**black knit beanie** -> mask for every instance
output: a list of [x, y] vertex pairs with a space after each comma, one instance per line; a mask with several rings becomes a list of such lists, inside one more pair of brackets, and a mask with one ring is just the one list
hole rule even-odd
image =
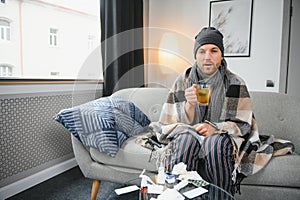
[[222, 53], [222, 56], [225, 56], [224, 55], [223, 36], [221, 32], [219, 32], [216, 28], [212, 27], [206, 27], [202, 29], [195, 38], [194, 51], [194, 57], [196, 60], [196, 54], [199, 47], [205, 44], [213, 44], [219, 47]]

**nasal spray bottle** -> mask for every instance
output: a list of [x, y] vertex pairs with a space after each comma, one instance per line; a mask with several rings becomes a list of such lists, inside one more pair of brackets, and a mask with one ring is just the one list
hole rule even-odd
[[165, 170], [166, 174], [165, 179], [165, 185], [166, 187], [171, 189], [174, 188], [175, 181], [175, 177], [172, 173], [171, 166], [171, 150], [169, 149], [167, 149], [165, 156]]
[[140, 175], [139, 177], [141, 178], [141, 182], [140, 195], [139, 200], [148, 200], [148, 182], [152, 184], [155, 184], [148, 176], [144, 175], [145, 171], [145, 168]]
[[165, 166], [164, 159], [162, 158], [160, 158], [160, 166], [158, 167], [158, 171], [157, 182], [160, 186], [161, 185], [165, 184]]

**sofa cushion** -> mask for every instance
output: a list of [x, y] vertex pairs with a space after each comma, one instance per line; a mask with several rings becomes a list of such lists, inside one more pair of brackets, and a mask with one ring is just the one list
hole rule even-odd
[[300, 176], [299, 172], [300, 160], [300, 156], [295, 154], [291, 155], [290, 155], [275, 157], [273, 157], [266, 167], [257, 173], [244, 179], [241, 184], [258, 185], [271, 186], [292, 187], [296, 187], [300, 188]]
[[120, 90], [112, 94], [112, 96], [119, 96], [132, 102], [147, 115], [150, 120], [150, 121], [154, 122], [159, 120], [161, 110], [163, 105], [166, 101], [169, 90], [170, 89], [164, 88], [128, 88], [126, 89]]
[[289, 95], [272, 92], [260, 92], [251, 92], [252, 103], [255, 117], [256, 117], [258, 129], [261, 135], [273, 135], [278, 138], [291, 141], [294, 145], [296, 154], [300, 154], [300, 139], [299, 135], [300, 125], [299, 120], [300, 106], [300, 100]]
[[62, 110], [57, 114], [53, 118], [60, 123], [85, 145], [91, 147], [97, 148], [101, 152], [103, 152], [113, 157], [115, 156], [121, 146], [127, 138], [141, 133], [150, 123], [150, 121], [146, 115], [133, 103], [120, 97], [112, 96], [108, 97], [103, 97], [77, 106]]
[[235, 194], [235, 199], [238, 200], [295, 200], [299, 199], [300, 195], [300, 190], [297, 188], [280, 187], [274, 186], [275, 187], [270, 186], [248, 185], [242, 185], [241, 188], [241, 194]]
[[136, 138], [137, 136], [129, 138], [125, 141], [114, 158], [107, 155], [98, 151], [96, 148], [90, 148], [90, 152], [91, 156], [95, 161], [108, 165], [125, 167], [139, 169], [146, 169], [150, 171], [156, 171], [156, 166], [155, 161], [153, 161], [149, 162], [150, 157], [151, 153], [151, 150], [141, 146], [141, 145], [136, 143]]

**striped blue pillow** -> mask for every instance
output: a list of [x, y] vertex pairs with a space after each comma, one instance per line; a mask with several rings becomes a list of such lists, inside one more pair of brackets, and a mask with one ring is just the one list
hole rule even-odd
[[150, 120], [148, 118], [139, 108], [129, 101], [116, 96], [112, 96], [108, 97], [103, 97], [93, 101], [74, 107], [62, 110], [52, 118], [60, 123], [85, 145], [91, 147], [95, 147], [100, 151], [114, 157], [125, 140], [132, 136], [139, 134], [150, 124]]

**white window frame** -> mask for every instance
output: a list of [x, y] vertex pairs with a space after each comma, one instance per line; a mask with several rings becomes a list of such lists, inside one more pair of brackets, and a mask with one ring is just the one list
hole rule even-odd
[[4, 19], [0, 19], [0, 41], [10, 41], [11, 39], [11, 25], [10, 21]]
[[56, 28], [50, 28], [49, 31], [49, 45], [52, 47], [57, 47], [58, 45], [58, 29]]
[[0, 77], [12, 77], [13, 73], [13, 67], [8, 65], [2, 65], [4, 64], [0, 65]]
[[95, 45], [95, 35], [89, 34], [88, 37], [88, 50], [92, 51], [93, 49], [94, 51]]

